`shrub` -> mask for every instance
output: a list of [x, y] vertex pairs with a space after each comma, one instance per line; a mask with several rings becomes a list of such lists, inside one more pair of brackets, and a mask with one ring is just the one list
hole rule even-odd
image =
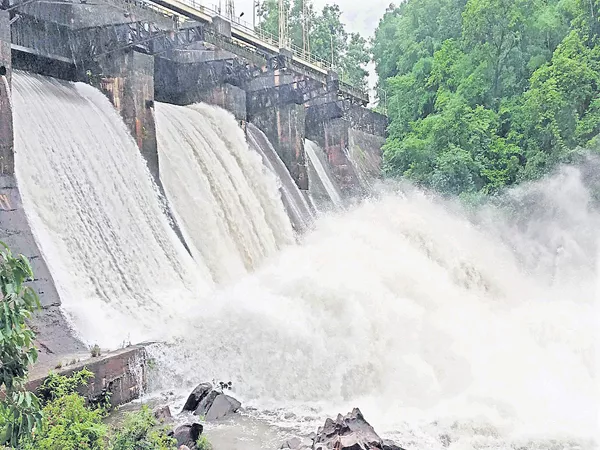
[[140, 411], [128, 414], [123, 425], [115, 434], [111, 442], [111, 450], [174, 450], [176, 447], [176, 440], [167, 436], [168, 428], [157, 426], [157, 420], [150, 409], [145, 404]]
[[212, 445], [206, 437], [207, 436], [201, 435], [198, 439], [196, 443], [197, 449], [200, 450], [211, 450], [213, 449]]
[[39, 433], [35, 434], [33, 440], [23, 445], [23, 450], [102, 450], [106, 448], [105, 441], [108, 431], [107, 426], [102, 423], [105, 413], [103, 409], [89, 409], [84, 398], [78, 394], [72, 393], [57, 398], [46, 404], [43, 409], [43, 423]]

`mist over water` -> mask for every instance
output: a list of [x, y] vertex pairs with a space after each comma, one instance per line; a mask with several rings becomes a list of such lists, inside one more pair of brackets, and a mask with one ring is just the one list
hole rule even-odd
[[[449, 437], [453, 449], [492, 448], [594, 448], [598, 422], [597, 369], [595, 359], [597, 308], [595, 296], [598, 214], [592, 207], [590, 193], [577, 169], [567, 169], [550, 178], [509, 192], [503, 206], [488, 205], [473, 212], [405, 186], [387, 186], [352, 210], [323, 217], [297, 247], [289, 248], [235, 285], [217, 292], [198, 316], [190, 318], [184, 332], [171, 347], [157, 351], [158, 360], [166, 358], [161, 386], [189, 386], [206, 379], [232, 379], [237, 393], [261, 418], [309, 432], [322, 423], [325, 414], [333, 415], [358, 405], [376, 430], [409, 448], [445, 449]], [[545, 203], [528, 209], [525, 205], [531, 196]], [[519, 206], [516, 216], [507, 204]], [[553, 258], [561, 241], [560, 258]]]

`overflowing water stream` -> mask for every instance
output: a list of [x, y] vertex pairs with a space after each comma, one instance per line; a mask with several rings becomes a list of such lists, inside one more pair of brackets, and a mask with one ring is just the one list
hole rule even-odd
[[[160, 198], [137, 147], [109, 101], [93, 88], [15, 72], [14, 83], [17, 176], [28, 218], [60, 292], [64, 310], [84, 340], [110, 346], [123, 340], [165, 339], [168, 344], [152, 349], [157, 365], [151, 384], [157, 392], [175, 392], [175, 403], [200, 381], [231, 379], [236, 394], [249, 409], [244, 419], [255, 432], [289, 429], [300, 434], [315, 430], [325, 417], [359, 406], [378, 432], [410, 449], [594, 449], [598, 444], [597, 287], [597, 237], [600, 221], [587, 178], [578, 169], [566, 169], [541, 182], [520, 187], [501, 202], [468, 210], [406, 186], [382, 185], [356, 207], [319, 217], [297, 244], [278, 192], [283, 184], [253, 151], [230, 115], [209, 106], [178, 107], [160, 104], [156, 106], [161, 172], [167, 196], [192, 252], [191, 258], [169, 225]], [[266, 432], [255, 448], [273, 448], [271, 431]]]

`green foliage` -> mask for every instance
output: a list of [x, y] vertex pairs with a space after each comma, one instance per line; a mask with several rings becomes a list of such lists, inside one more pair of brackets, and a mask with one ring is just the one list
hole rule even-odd
[[43, 424], [40, 430], [35, 435], [32, 441], [25, 443], [22, 450], [102, 450], [106, 448], [105, 442], [108, 429], [102, 422], [105, 413], [103, 409], [91, 409], [87, 407], [85, 399], [76, 393], [71, 393], [57, 398], [46, 404], [43, 409]]
[[389, 137], [384, 148], [384, 168], [389, 175], [409, 178], [418, 184], [449, 194], [474, 193], [492, 193], [518, 181], [540, 177], [558, 163], [569, 160], [582, 147], [595, 148], [600, 132], [600, 46], [598, 42], [600, 0], [549, 0], [543, 1], [507, 0], [409, 0], [398, 7], [391, 6], [380, 22], [373, 44], [373, 53], [381, 86], [387, 90], [388, 113], [390, 117]]
[[207, 436], [201, 435], [198, 439], [196, 443], [197, 449], [200, 450], [211, 450], [213, 449], [212, 445], [206, 437]]
[[140, 411], [128, 415], [121, 429], [116, 432], [111, 441], [111, 450], [174, 450], [176, 447], [176, 440], [167, 436], [168, 428], [157, 426], [157, 421], [152, 412], [145, 404]]
[[90, 379], [94, 377], [93, 373], [85, 368], [74, 373], [69, 377], [50, 372], [48, 376], [44, 381], [38, 390], [38, 394], [43, 403], [45, 404], [62, 397], [73, 394], [77, 394], [80, 387], [87, 385]]
[[34, 345], [34, 333], [25, 322], [34, 310], [40, 307], [38, 296], [33, 289], [25, 284], [29, 280], [33, 280], [33, 273], [30, 263], [24, 255], [14, 257], [6, 244], [0, 242], [0, 291], [2, 295], [0, 311], [0, 387], [6, 390], [6, 396], [0, 403], [0, 445], [15, 445], [24, 436], [30, 435], [36, 425], [41, 423], [38, 401], [34, 395], [22, 390], [21, 385], [27, 373], [29, 366], [37, 360], [37, 352]]
[[[303, 0], [294, 1], [285, 0], [284, 5], [288, 22], [288, 34], [292, 45], [302, 50], [307, 49], [312, 56], [327, 62], [335, 67], [343, 81], [362, 88], [366, 87], [366, 81], [368, 73], [365, 69], [366, 64], [370, 61], [369, 47], [366, 39], [357, 33], [347, 33], [341, 20], [342, 12], [337, 4], [326, 4], [320, 12], [315, 11], [312, 3], [306, 0], [306, 8], [303, 12]], [[278, 39], [279, 33], [279, 13], [277, 0], [265, 0], [260, 3], [258, 10], [259, 23], [257, 28], [272, 35]]]

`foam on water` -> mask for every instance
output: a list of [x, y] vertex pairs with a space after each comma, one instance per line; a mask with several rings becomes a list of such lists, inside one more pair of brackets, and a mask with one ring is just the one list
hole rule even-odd
[[[595, 365], [596, 321], [595, 291], [598, 215], [591, 207], [591, 198], [577, 170], [567, 170], [548, 181], [521, 188], [538, 194], [545, 204], [542, 217], [533, 209], [521, 212], [518, 223], [501, 208], [490, 206], [468, 221], [457, 207], [410, 189], [390, 190], [346, 212], [322, 218], [299, 246], [290, 248], [254, 274], [215, 294], [210, 305], [190, 321], [175, 345], [157, 352], [157, 359], [166, 358], [164, 373], [174, 385], [191, 387], [198, 381], [215, 378], [232, 380], [238, 394], [248, 405], [258, 408], [263, 419], [312, 432], [326, 414], [337, 414], [358, 405], [377, 430], [409, 448], [443, 449], [451, 439], [453, 448], [593, 448], [598, 418], [597, 369]], [[556, 254], [555, 241], [546, 237], [558, 234], [570, 242], [562, 258], [530, 259], [531, 254]], [[562, 219], [572, 215], [576, 203], [578, 227], [566, 226]], [[555, 270], [572, 275], [567, 279], [541, 275]], [[555, 196], [550, 185], [561, 184], [565, 195]], [[494, 221], [487, 220], [494, 209]]]

